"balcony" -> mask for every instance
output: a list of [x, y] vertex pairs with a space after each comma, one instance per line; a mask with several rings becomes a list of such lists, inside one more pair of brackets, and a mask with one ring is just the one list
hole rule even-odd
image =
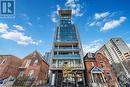
[[56, 55], [55, 54], [54, 59], [80, 59], [80, 55], [78, 54], [58, 54], [60, 55]]
[[26, 69], [26, 67], [21, 67], [23, 66], [19, 67], [19, 70], [22, 71]]
[[[51, 64], [50, 69], [55, 70], [55, 69], [58, 70], [63, 70], [63, 65], [61, 64], [57, 65], [55, 64]], [[76, 64], [74, 65], [69, 66], [74, 69], [72, 70], [84, 70], [84, 68], [82, 64]]]
[[64, 42], [64, 44], [75, 43], [79, 43], [79, 41], [77, 40], [65, 41], [57, 40], [53, 43], [57, 44], [61, 44], [59, 43], [63, 44]]
[[57, 51], [70, 51], [75, 50], [79, 50], [79, 47], [72, 47], [74, 48], [70, 47], [58, 47], [60, 48], [57, 47], [56, 46], [54, 50]]

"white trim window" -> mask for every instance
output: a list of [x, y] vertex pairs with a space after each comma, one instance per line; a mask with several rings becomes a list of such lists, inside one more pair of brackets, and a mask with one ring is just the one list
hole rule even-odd
[[34, 62], [34, 64], [38, 64], [38, 60], [37, 58]]
[[26, 61], [26, 63], [25, 67], [28, 67], [30, 65], [31, 61], [30, 59]]
[[20, 71], [20, 72], [18, 76], [18, 77], [22, 77], [24, 75], [24, 71]]
[[30, 70], [28, 74], [28, 76], [33, 76], [34, 72], [34, 70]]
[[3, 64], [6, 62], [5, 59], [0, 63]]

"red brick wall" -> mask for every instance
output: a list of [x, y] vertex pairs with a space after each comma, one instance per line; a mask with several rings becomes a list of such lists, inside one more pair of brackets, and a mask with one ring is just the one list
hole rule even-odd
[[[103, 61], [105, 65], [105, 68], [103, 70], [104, 72], [103, 73], [105, 77], [108, 84], [110, 83], [110, 79], [108, 77], [108, 73], [107, 75], [108, 71], [112, 76], [112, 82], [116, 82], [117, 84], [117, 79], [113, 71], [108, 59], [100, 53], [97, 53], [95, 57], [96, 58], [89, 58], [85, 60], [84, 61], [84, 62], [86, 69], [85, 68], [86, 73], [85, 71], [86, 77], [85, 75], [87, 82], [86, 82], [88, 86], [90, 82], [91, 84], [91, 76], [90, 72], [93, 67], [94, 66], [92, 65], [99, 67], [100, 68], [102, 68], [100, 62], [101, 61]], [[93, 65], [92, 64], [93, 62]]]
[[18, 69], [20, 65], [21, 66], [22, 61], [20, 61], [22, 60], [14, 56], [10, 55], [11, 56], [2, 56], [1, 61], [1, 63], [4, 59], [5, 61], [5, 63], [1, 64], [0, 65], [0, 78], [5, 78], [11, 76], [9, 75], [16, 77], [17, 77], [18, 73]]
[[102, 68], [100, 62], [101, 61], [103, 61], [105, 64], [105, 68], [103, 69], [104, 73], [104, 75], [108, 84], [110, 83], [110, 79], [109, 78], [107, 73], [110, 73], [112, 77], [112, 81], [111, 82], [117, 82], [117, 79], [115, 75], [114, 71], [113, 71], [108, 59], [103, 55], [101, 53], [97, 53], [96, 55], [96, 59], [97, 65], [98, 67]]

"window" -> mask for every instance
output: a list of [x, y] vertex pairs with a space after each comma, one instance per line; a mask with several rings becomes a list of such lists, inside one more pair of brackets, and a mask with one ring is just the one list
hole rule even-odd
[[112, 76], [108, 71], [107, 75], [110, 81], [111, 79], [112, 81]]
[[24, 71], [20, 71], [19, 76], [22, 77], [24, 75]]
[[38, 60], [37, 58], [34, 62], [34, 64], [38, 64]]
[[91, 62], [91, 65], [94, 66], [94, 64], [95, 63]]
[[105, 61], [100, 61], [101, 67], [102, 68], [104, 68], [102, 69], [106, 68], [106, 66], [104, 62]]
[[64, 64], [68, 64], [68, 62], [64, 62]]
[[5, 63], [5, 59], [0, 63], [3, 64]]
[[31, 61], [32, 60], [27, 60], [25, 67], [28, 67], [30, 65]]
[[30, 70], [28, 76], [32, 76], [34, 74], [34, 70]]
[[62, 63], [62, 61], [59, 60], [58, 63], [60, 66]]
[[80, 64], [80, 60], [78, 60], [74, 62], [76, 63], [74, 64], [78, 64], [76, 65]]

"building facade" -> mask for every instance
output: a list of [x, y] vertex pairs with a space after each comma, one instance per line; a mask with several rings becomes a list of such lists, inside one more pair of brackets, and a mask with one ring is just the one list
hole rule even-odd
[[126, 79], [130, 79], [130, 74], [129, 70], [130, 72], [128, 65], [129, 65], [128, 62], [130, 58], [130, 49], [126, 44], [121, 38], [111, 38], [105, 45], [100, 48], [97, 52], [99, 52], [106, 56], [109, 60], [112, 65], [113, 68], [117, 76], [118, 77], [122, 77], [120, 78], [124, 77], [123, 81], [127, 81], [124, 79], [128, 78]]
[[17, 86], [32, 86], [45, 85], [47, 83], [48, 79], [48, 74], [49, 66], [45, 59], [43, 57], [39, 52], [35, 51], [34, 52], [30, 54], [23, 59], [23, 63], [22, 64], [19, 68], [19, 74], [16, 81], [14, 85]]
[[128, 61], [128, 60], [130, 57], [130, 49], [127, 45], [122, 39], [123, 38], [111, 38], [105, 45], [100, 48], [97, 52], [101, 52], [103, 55], [107, 56], [107, 59], [108, 57], [111, 63], [114, 63], [112, 62], [116, 63], [120, 63], [120, 61], [125, 61], [123, 60], [127, 61]]
[[85, 74], [87, 86], [92, 87], [118, 87], [118, 82], [116, 77], [112, 69], [108, 59], [100, 53], [95, 53], [97, 54], [93, 53], [87, 53], [85, 57], [84, 58], [85, 67], [86, 69]]
[[22, 62], [22, 60], [15, 56], [11, 55], [0, 55], [0, 79], [2, 79], [10, 77], [10, 76], [17, 77], [17, 75], [20, 73], [18, 72], [19, 66], [21, 66]]
[[51, 52], [45, 52], [45, 53], [44, 57], [49, 64], [50, 64], [51, 58]]
[[59, 18], [59, 22], [56, 28], [53, 45], [52, 52], [51, 56], [52, 56], [51, 64], [50, 68], [51, 72], [51, 78], [50, 83], [51, 85], [55, 85], [56, 87], [60, 87], [64, 86], [69, 85], [73, 87], [74, 86], [79, 86], [83, 87], [85, 83], [84, 80], [83, 72], [84, 70], [83, 59], [82, 61], [83, 56], [81, 42], [80, 43], [79, 33], [74, 23], [73, 25], [71, 21], [72, 15], [72, 11], [70, 10], [59, 10], [58, 12]]

